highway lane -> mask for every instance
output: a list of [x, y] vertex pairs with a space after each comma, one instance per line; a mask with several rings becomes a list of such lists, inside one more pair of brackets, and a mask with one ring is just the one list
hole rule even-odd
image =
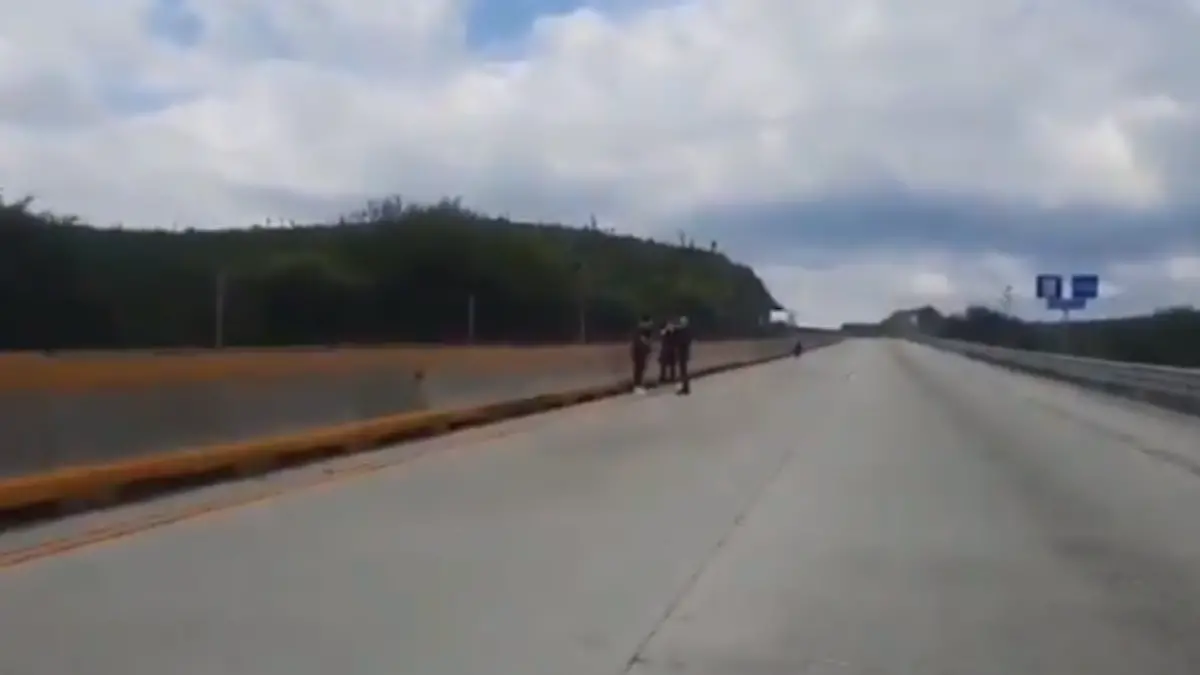
[[702, 380], [691, 398], [657, 395], [612, 400], [514, 423], [510, 434], [462, 436], [395, 468], [0, 571], [0, 674], [295, 675], [340, 672], [517, 675], [615, 673], [784, 674], [1104, 674], [1200, 673], [1200, 425], [1196, 421], [1081, 392], [904, 343], [856, 340], [790, 361]]

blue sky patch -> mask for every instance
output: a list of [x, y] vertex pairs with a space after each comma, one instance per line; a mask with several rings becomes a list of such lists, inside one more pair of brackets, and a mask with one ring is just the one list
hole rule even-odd
[[516, 42], [527, 33], [537, 17], [566, 14], [585, 6], [598, 4], [581, 0], [471, 0], [467, 21], [467, 41], [474, 47], [487, 48]]
[[187, 0], [155, 0], [146, 17], [147, 30], [157, 38], [185, 47], [193, 46], [202, 39], [204, 27], [202, 20], [189, 6]]

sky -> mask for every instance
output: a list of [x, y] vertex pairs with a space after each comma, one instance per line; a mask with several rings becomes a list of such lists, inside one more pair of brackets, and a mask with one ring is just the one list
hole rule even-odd
[[997, 304], [1011, 285], [1015, 312], [1031, 318], [1053, 318], [1031, 297], [1036, 273], [1099, 273], [1102, 297], [1086, 314], [1109, 317], [1200, 300], [1200, 0], [403, 0], [43, 0], [35, 3], [0, 0], [0, 188], [10, 197], [31, 194], [42, 207], [127, 227], [237, 227], [272, 219], [323, 220], [390, 193], [420, 201], [460, 195], [468, 206], [513, 217], [582, 224], [593, 214], [602, 226], [672, 242], [682, 232], [754, 266], [777, 298], [810, 326], [878, 320], [893, 310], [927, 304], [952, 312], [972, 303]]

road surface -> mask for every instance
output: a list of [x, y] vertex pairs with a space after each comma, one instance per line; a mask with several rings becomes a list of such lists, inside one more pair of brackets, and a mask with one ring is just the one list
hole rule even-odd
[[[383, 452], [391, 465], [316, 487], [285, 489], [270, 499], [0, 569], [0, 673], [7, 675], [329, 675], [333, 673], [463, 675], [793, 675], [1075, 675], [1200, 673], [1200, 429], [1195, 421], [1088, 394], [896, 341], [853, 341], [788, 361], [699, 381], [690, 399], [666, 394], [615, 399], [491, 428]], [[10, 552], [34, 539], [77, 536], [68, 522], [6, 540]], [[105, 517], [131, 519], [148, 505]]]

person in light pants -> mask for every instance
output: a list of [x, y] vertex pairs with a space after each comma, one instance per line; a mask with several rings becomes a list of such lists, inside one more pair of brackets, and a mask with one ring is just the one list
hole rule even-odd
[[645, 393], [644, 379], [651, 352], [654, 333], [654, 328], [653, 324], [648, 316], [643, 316], [632, 337], [631, 352], [633, 371], [633, 385], [635, 393]]
[[659, 365], [659, 383], [669, 383], [676, 380], [676, 367], [677, 361], [675, 351], [675, 326], [673, 321], [667, 321], [660, 334], [658, 359]]

